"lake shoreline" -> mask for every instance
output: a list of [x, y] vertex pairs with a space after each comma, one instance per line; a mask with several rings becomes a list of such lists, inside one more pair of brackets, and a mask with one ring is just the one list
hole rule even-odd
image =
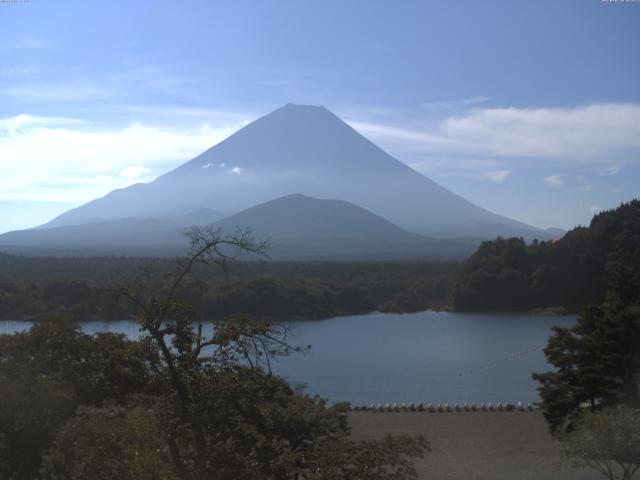
[[[278, 359], [272, 364], [274, 373], [294, 384], [305, 384], [307, 393], [324, 398], [333, 403], [347, 401], [355, 406], [401, 403], [464, 404], [533, 403], [540, 400], [531, 373], [552, 370], [543, 353], [553, 325], [568, 326], [575, 324], [575, 317], [550, 317], [500, 312], [477, 314], [425, 311], [411, 314], [374, 313], [367, 315], [333, 317], [320, 320], [286, 321], [281, 323], [289, 328], [288, 339], [292, 345], [311, 346], [309, 351]], [[93, 322], [80, 322], [80, 328], [87, 334], [107, 331], [124, 334], [132, 340], [141, 337], [140, 326], [134, 321]], [[0, 322], [0, 334], [31, 329], [33, 322]], [[205, 325], [205, 335], [212, 335], [212, 324]]]

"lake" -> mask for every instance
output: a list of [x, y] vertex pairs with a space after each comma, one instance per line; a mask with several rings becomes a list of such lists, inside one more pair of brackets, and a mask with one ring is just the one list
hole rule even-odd
[[[536, 382], [531, 379], [531, 372], [549, 370], [542, 349], [546, 344], [552, 325], [572, 326], [576, 317], [549, 317], [518, 313], [462, 313], [426, 311], [412, 314], [373, 314], [338, 317], [322, 320], [285, 322], [292, 328], [294, 343], [312, 346], [311, 350], [279, 360], [273, 370], [296, 383], [307, 383], [309, 393], [318, 394], [332, 401], [349, 401], [356, 405], [392, 402], [454, 403], [475, 402], [537, 402]], [[120, 321], [107, 324], [100, 322], [86, 322], [81, 326], [88, 333], [106, 330], [125, 333], [134, 339], [139, 333], [134, 322]], [[0, 321], [0, 334], [28, 329], [30, 324], [26, 322]]]

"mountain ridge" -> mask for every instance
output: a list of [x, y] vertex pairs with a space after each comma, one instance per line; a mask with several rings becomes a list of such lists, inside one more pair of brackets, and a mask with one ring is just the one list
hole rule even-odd
[[[272, 258], [282, 260], [368, 260], [422, 258], [460, 259], [471, 253], [475, 247], [475, 243], [459, 241], [439, 241], [408, 232], [388, 221], [352, 203], [340, 200], [318, 199], [300, 194], [292, 194], [265, 202], [209, 224], [227, 231], [251, 229], [257, 240], [270, 240], [271, 244], [268, 254]], [[77, 225], [66, 225], [44, 229], [16, 231], [0, 236], [0, 248], [13, 253], [26, 253], [44, 255], [123, 255], [162, 256], [183, 254], [189, 244], [185, 236], [188, 229], [184, 221], [187, 216], [162, 219], [131, 217]]]
[[226, 139], [187, 162], [147, 184], [138, 184], [110, 192], [106, 196], [64, 213], [42, 227], [47, 228], [126, 216], [159, 217], [167, 210], [190, 205], [196, 208], [210, 208], [231, 214], [272, 199], [298, 192], [314, 197], [340, 199], [356, 204], [413, 233], [441, 238], [453, 237], [494, 238], [499, 235], [547, 238], [545, 231], [493, 213], [475, 205], [434, 182], [388, 154], [356, 131], [324, 107], [304, 106], [289, 104], [255, 120]]

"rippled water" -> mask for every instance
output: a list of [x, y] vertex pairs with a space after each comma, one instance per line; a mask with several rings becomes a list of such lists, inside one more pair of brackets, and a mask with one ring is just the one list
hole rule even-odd
[[[531, 378], [531, 372], [548, 370], [542, 350], [546, 344], [552, 325], [573, 325], [574, 317], [543, 317], [520, 313], [478, 314], [427, 311], [413, 314], [373, 314], [339, 317], [322, 320], [288, 322], [294, 333], [294, 342], [312, 346], [310, 351], [281, 359], [273, 369], [295, 383], [307, 383], [309, 393], [318, 394], [333, 401], [347, 400], [357, 404], [385, 402], [447, 402], [452, 403], [475, 402], [532, 402], [537, 400], [536, 384]], [[133, 322], [123, 321], [106, 324], [102, 322], [85, 322], [82, 327], [87, 333], [106, 330], [125, 333], [132, 338], [138, 336], [138, 328]], [[9, 333], [29, 328], [29, 322], [0, 321], [0, 333]]]

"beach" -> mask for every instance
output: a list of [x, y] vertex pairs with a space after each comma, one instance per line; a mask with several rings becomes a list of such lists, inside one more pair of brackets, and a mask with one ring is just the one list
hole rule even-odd
[[431, 443], [432, 451], [416, 461], [416, 466], [420, 479], [458, 480], [595, 480], [602, 477], [596, 472], [589, 470], [570, 470], [561, 466], [561, 446], [549, 433], [542, 413], [537, 412], [458, 412], [444, 413], [406, 412], [388, 413], [352, 412], [348, 415], [354, 439], [374, 439], [386, 434], [423, 434]]

